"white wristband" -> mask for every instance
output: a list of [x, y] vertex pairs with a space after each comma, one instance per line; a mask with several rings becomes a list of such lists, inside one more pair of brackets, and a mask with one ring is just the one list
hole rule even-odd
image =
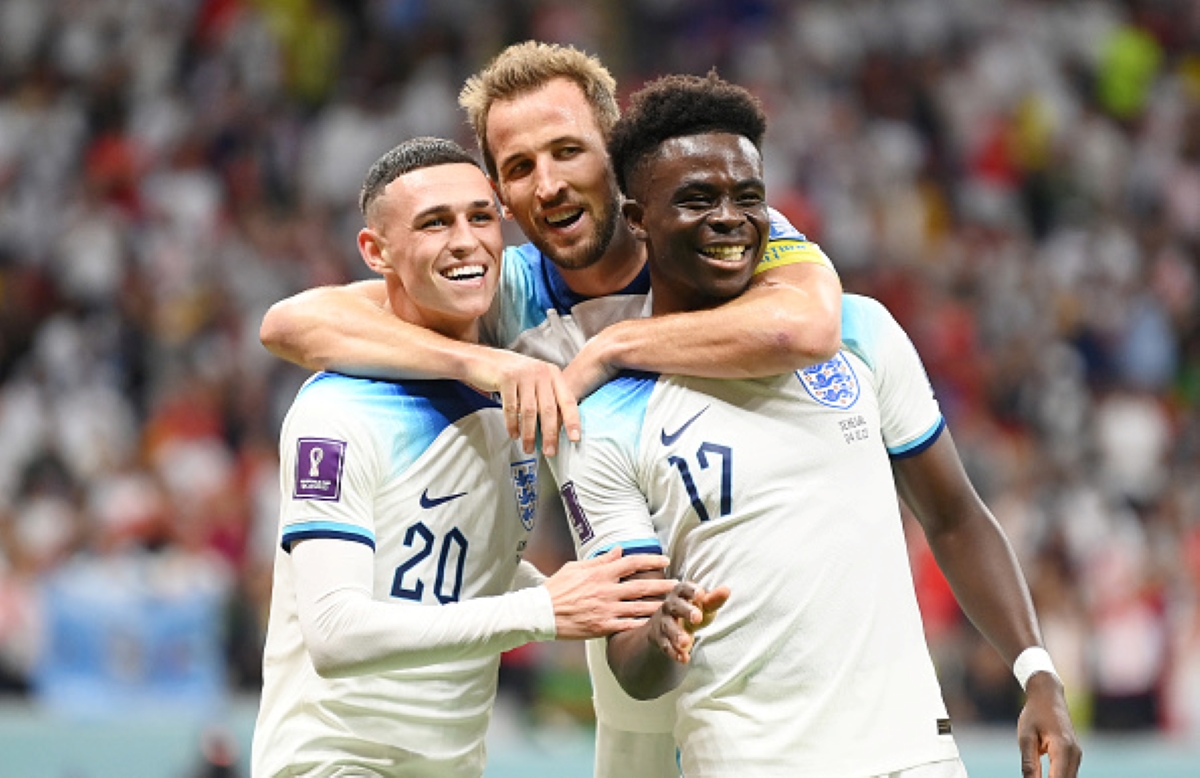
[[1050, 655], [1044, 648], [1035, 646], [1027, 648], [1020, 653], [1013, 665], [1013, 673], [1024, 691], [1029, 678], [1037, 672], [1047, 672], [1061, 680], [1056, 671]]

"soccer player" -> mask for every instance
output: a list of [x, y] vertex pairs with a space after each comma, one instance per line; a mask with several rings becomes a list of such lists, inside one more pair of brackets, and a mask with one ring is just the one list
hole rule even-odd
[[[598, 562], [571, 562], [547, 580], [520, 558], [533, 523], [538, 464], [509, 437], [499, 404], [468, 386], [450, 380], [377, 381], [321, 372], [303, 385], [284, 422], [280, 440], [282, 509], [264, 661], [264, 688], [252, 747], [254, 776], [342, 775], [479, 777], [484, 769], [484, 738], [495, 695], [500, 652], [533, 640], [592, 638], [630, 627], [653, 612], [656, 603], [640, 601], [671, 590], [659, 582], [621, 580], [641, 570], [660, 569], [667, 559], [609, 556]], [[492, 189], [470, 154], [447, 140], [420, 138], [401, 144], [371, 166], [359, 200], [366, 222], [357, 240], [365, 264], [384, 277], [387, 310], [394, 316], [451, 338], [473, 341], [498, 283], [502, 252], [500, 217]]]
[[[584, 434], [580, 443], [561, 445], [556, 466], [582, 558], [623, 546], [627, 552], [669, 553], [674, 574], [686, 580], [645, 625], [609, 638], [608, 659], [622, 686], [637, 698], [652, 698], [677, 687], [675, 734], [687, 778], [797, 776], [944, 778], [965, 776], [924, 637], [906, 553], [898, 496], [912, 509], [965, 611], [1014, 670], [1028, 697], [1017, 727], [1023, 774], [1040, 776], [1040, 754], [1049, 752], [1051, 778], [1075, 777], [1081, 756], [1058, 677], [1044, 650], [1025, 581], [1007, 539], [967, 479], [917, 354], [896, 321], [874, 300], [847, 295], [842, 305], [842, 351], [824, 364], [763, 379], [735, 381], [629, 372], [600, 388], [580, 405]], [[710, 77], [666, 77], [638, 91], [612, 135], [610, 153], [626, 202], [623, 212], [637, 239], [648, 247], [654, 317], [706, 309], [742, 292], [767, 241], [768, 225], [760, 150], [766, 119], [748, 91]]]
[[[604, 380], [613, 366], [722, 378], [767, 376], [821, 362], [835, 354], [839, 343], [840, 282], [823, 252], [780, 218], [772, 220], [772, 244], [745, 294], [708, 309], [648, 320], [622, 321], [640, 314], [650, 285], [643, 247], [620, 221], [620, 199], [605, 145], [618, 113], [614, 79], [596, 59], [570, 47], [528, 41], [507, 48], [465, 85], [460, 95], [499, 198], [532, 243], [507, 249], [495, 306], [484, 319], [483, 340], [494, 347], [459, 342], [387, 315], [380, 282], [310, 290], [275, 305], [263, 320], [261, 337], [275, 354], [310, 368], [369, 375], [453, 378], [501, 395], [510, 434], [519, 434], [525, 450], [531, 452], [539, 419], [545, 453], [554, 454], [560, 418], [571, 440], [580, 437], [575, 399]], [[588, 641], [597, 719], [596, 778], [667, 778], [678, 775], [669, 717], [669, 700], [640, 703], [629, 698], [610, 675], [602, 641]]]

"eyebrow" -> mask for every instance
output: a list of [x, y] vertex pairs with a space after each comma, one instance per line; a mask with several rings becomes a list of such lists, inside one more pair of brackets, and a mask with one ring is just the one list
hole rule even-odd
[[[437, 204], [420, 211], [414, 215], [413, 220], [418, 221], [430, 216], [446, 214], [454, 212], [454, 207], [449, 204]], [[470, 202], [467, 206], [467, 210], [477, 210], [491, 208], [495, 208], [495, 203], [490, 199], [481, 199]]]
[[[693, 177], [690, 175], [681, 180], [675, 191], [690, 188], [712, 189], [719, 188], [723, 185], [718, 183], [714, 183], [711, 179], [699, 177]], [[761, 188], [765, 188], [766, 184], [764, 178], [760, 177], [750, 177], [737, 180], [733, 185], [733, 189], [743, 189], [748, 187]], [[703, 176], [702, 172], [696, 176]]]
[[[551, 139], [544, 146], [553, 149], [568, 143], [576, 143], [583, 144], [584, 142], [579, 134], [572, 134], [568, 133]], [[501, 170], [514, 160], [532, 156], [523, 151], [519, 151], [505, 157], [496, 159], [497, 169]]]

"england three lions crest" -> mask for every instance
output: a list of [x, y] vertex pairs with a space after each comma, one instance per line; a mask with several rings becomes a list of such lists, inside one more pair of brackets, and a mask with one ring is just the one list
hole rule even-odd
[[537, 501], [537, 463], [536, 458], [510, 463], [512, 480], [519, 513], [522, 523], [527, 530], [532, 530], [534, 525]]
[[860, 386], [853, 368], [844, 355], [840, 353], [828, 361], [796, 372], [805, 389], [812, 398], [823, 405], [842, 410], [852, 407], [860, 396]]

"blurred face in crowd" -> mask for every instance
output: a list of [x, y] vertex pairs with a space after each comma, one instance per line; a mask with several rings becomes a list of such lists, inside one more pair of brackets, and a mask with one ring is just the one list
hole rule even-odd
[[647, 245], [656, 314], [707, 308], [739, 294], [746, 288], [769, 239], [769, 221], [761, 155], [749, 139], [739, 135], [718, 132], [670, 138], [642, 162], [629, 179], [631, 200], [625, 203], [624, 212], [635, 237]]
[[477, 318], [488, 310], [498, 282], [503, 245], [499, 214], [493, 191], [481, 170], [473, 164], [457, 163], [421, 168], [401, 175], [390, 182], [368, 212], [368, 226], [359, 232], [358, 245], [365, 262], [387, 280], [390, 305], [399, 317], [457, 339], [477, 341], [478, 331]]
[[528, 239], [561, 268], [571, 270], [589, 267], [603, 257], [616, 228], [620, 198], [609, 164], [605, 138], [581, 89], [570, 79], [556, 77], [537, 90], [492, 104], [487, 117], [487, 145], [496, 163], [498, 193]]

